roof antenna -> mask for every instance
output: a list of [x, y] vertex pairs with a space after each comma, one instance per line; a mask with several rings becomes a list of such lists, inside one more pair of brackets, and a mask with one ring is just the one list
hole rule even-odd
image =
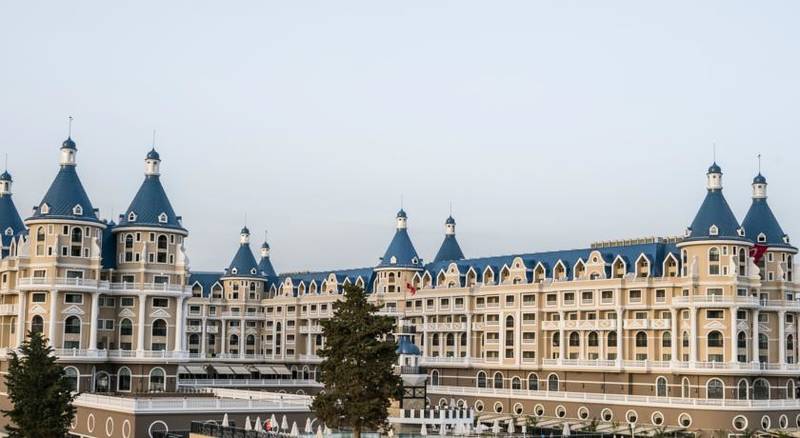
[[712, 147], [713, 149], [713, 162], [716, 163], [716, 142], [714, 142]]
[[450, 201], [449, 206], [449, 216], [453, 217], [452, 216], [452, 201]]
[[154, 150], [155, 146], [156, 130], [154, 129], [153, 128], [152, 137], [152, 147]]
[[6, 151], [5, 156], [5, 171], [9, 170], [8, 169], [8, 154]]
[[73, 118], [70, 114], [70, 116], [68, 116], [68, 138], [71, 138], [71, 130]]
[[247, 225], [247, 212], [245, 212], [244, 215], [244, 224], [246, 228]]
[[401, 209], [402, 211], [404, 207], [403, 206], [403, 195], [401, 192], [400, 201], [401, 205]]
[[757, 155], [758, 163], [758, 170], [759, 176], [761, 173], [761, 161], [762, 155], [760, 153]]
[[267, 242], [268, 240], [268, 232], [265, 228], [264, 233], [264, 241]]

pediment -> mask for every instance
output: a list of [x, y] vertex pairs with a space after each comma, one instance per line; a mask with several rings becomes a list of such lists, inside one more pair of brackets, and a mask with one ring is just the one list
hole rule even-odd
[[162, 308], [158, 308], [151, 312], [150, 317], [157, 318], [169, 318], [172, 316], [169, 312]]
[[72, 305], [62, 310], [61, 314], [74, 315], [84, 315], [85, 313], [79, 306], [75, 305]]
[[30, 313], [35, 314], [42, 314], [46, 313], [46, 309], [42, 306], [38, 304], [36, 304], [32, 306], [30, 310]]
[[720, 330], [724, 329], [724, 325], [722, 322], [718, 321], [709, 321], [711, 322], [707, 322], [704, 326], [705, 329], [714, 330]]
[[121, 317], [126, 317], [131, 318], [135, 317], [135, 313], [129, 308], [124, 308], [123, 310], [119, 312], [118, 316]]

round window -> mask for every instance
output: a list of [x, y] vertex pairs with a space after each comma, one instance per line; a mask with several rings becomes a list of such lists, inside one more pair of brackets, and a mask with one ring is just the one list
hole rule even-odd
[[739, 416], [734, 417], [732, 421], [732, 425], [735, 430], [738, 431], [743, 431], [747, 428], [748, 424], [748, 422], [747, 418], [741, 415], [737, 415]]
[[497, 413], [502, 413], [504, 408], [502, 403], [500, 402], [496, 402], [493, 407], [496, 414]]
[[780, 428], [783, 429], [787, 429], [788, 427], [788, 417], [785, 415], [780, 415], [778, 423]]
[[537, 404], [534, 408], [534, 414], [537, 416], [543, 416], [545, 412], [544, 406], [540, 404]]
[[601, 412], [601, 417], [603, 421], [610, 422], [613, 418], [613, 413], [610, 409], [606, 408], [604, 408]]
[[651, 423], [654, 425], [659, 426], [663, 424], [664, 422], [664, 417], [662, 413], [658, 411], [655, 411], [651, 416]]
[[769, 416], [768, 415], [764, 415], [761, 419], [760, 425], [763, 430], [767, 430], [771, 428], [771, 420]]
[[478, 412], [482, 412], [484, 409], [484, 404], [481, 400], [477, 400], [474, 404], [474, 409]]
[[555, 412], [556, 416], [560, 418], [564, 418], [566, 415], [566, 408], [563, 406], [560, 405], [556, 407]]
[[626, 412], [626, 420], [629, 424], [633, 424], [637, 422], [638, 420], [638, 416], [637, 412], [633, 410], [630, 410]]
[[513, 408], [514, 413], [517, 415], [521, 415], [523, 412], [523, 405], [520, 403], [516, 403]]
[[692, 419], [690, 415], [686, 413], [682, 413], [679, 415], [678, 422], [679, 424], [684, 427], [690, 427], [692, 423]]
[[590, 414], [589, 409], [585, 407], [580, 407], [578, 410], [578, 417], [583, 420], [588, 419]]

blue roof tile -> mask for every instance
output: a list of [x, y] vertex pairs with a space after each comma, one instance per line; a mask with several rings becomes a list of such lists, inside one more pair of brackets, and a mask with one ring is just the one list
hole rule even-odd
[[[11, 195], [7, 194], [8, 195], [0, 195], [0, 235], [2, 235], [2, 246], [5, 247], [9, 246], [12, 240], [21, 233], [25, 231], [25, 226], [16, 208]], [[6, 255], [5, 250], [3, 250], [3, 256]]]
[[[46, 194], [30, 219], [39, 219], [46, 218], [79, 220], [102, 223], [98, 218], [86, 192], [77, 174], [75, 166], [69, 165], [62, 165]], [[80, 205], [83, 214], [78, 215], [73, 212], [76, 205]], [[50, 210], [46, 214], [42, 212], [42, 207], [46, 204]]]
[[256, 260], [253, 254], [249, 243], [241, 243], [232, 261], [226, 271], [224, 277], [254, 277], [263, 278], [260, 274]]
[[[709, 189], [702, 204], [690, 226], [691, 233], [685, 241], [712, 240], [746, 240], [738, 234], [739, 224], [722, 193], [721, 189]], [[712, 235], [710, 231], [712, 224], [716, 226], [718, 231], [716, 235]]]
[[748, 237], [752, 242], [756, 243], [760, 234], [764, 234], [766, 241], [757, 243], [765, 243], [771, 247], [775, 247], [794, 248], [784, 241], [785, 234], [778, 222], [767, 202], [767, 198], [754, 198], [750, 207], [742, 223]]
[[220, 281], [223, 274], [218, 272], [196, 271], [198, 272], [191, 272], [188, 281], [188, 286], [193, 287], [196, 282], [202, 287], [202, 296], [206, 298], [211, 295], [211, 290], [214, 284]]
[[398, 228], [384, 255], [379, 263], [378, 267], [412, 267], [417, 268], [421, 266], [419, 258], [407, 231], [405, 228]]
[[458, 243], [454, 234], [446, 235], [434, 259], [434, 263], [442, 261], [449, 261], [460, 260], [464, 258], [464, 255]]
[[[120, 221], [119, 228], [127, 228], [143, 226], [180, 230], [185, 231], [169, 200], [158, 175], [147, 175], [130, 205], [123, 215], [120, 215]], [[135, 220], [129, 220], [132, 212], [135, 214]], [[164, 222], [159, 219], [162, 214], [166, 215]]]

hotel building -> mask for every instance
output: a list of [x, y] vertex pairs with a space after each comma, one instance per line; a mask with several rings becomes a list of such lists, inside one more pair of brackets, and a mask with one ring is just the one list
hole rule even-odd
[[429, 379], [427, 393], [431, 405], [452, 404], [474, 408], [478, 414], [535, 415], [540, 417], [642, 424], [698, 430], [783, 429], [800, 426], [800, 401], [796, 395], [800, 350], [800, 302], [793, 263], [796, 252], [767, 203], [767, 180], [759, 173], [752, 182], [752, 206], [740, 223], [723, 197], [722, 170], [716, 163], [707, 169], [706, 195], [694, 219], [680, 236], [598, 242], [581, 249], [466, 258], [456, 239], [455, 220], [448, 216], [441, 248], [430, 263], [416, 253], [403, 209], [396, 214], [395, 233], [377, 266], [332, 271], [277, 274], [272, 264], [269, 244], [261, 244], [259, 260], [254, 256], [247, 227], [242, 229], [229, 266], [221, 272], [192, 272], [183, 246], [190, 233], [172, 207], [160, 179], [160, 155], [153, 149], [146, 155], [144, 181], [125, 212], [115, 221], [101, 220], [77, 174], [76, 143], [70, 138], [61, 145], [59, 168], [52, 185], [27, 219], [22, 219], [12, 199], [12, 177], [7, 171], [0, 176], [0, 232], [3, 238], [0, 265], [0, 374], [7, 371], [6, 353], [20, 344], [28, 331], [41, 331], [49, 338], [79, 393], [143, 393], [204, 386], [254, 388], [309, 394], [321, 389], [314, 379], [320, 358], [315, 353], [325, 341], [319, 321], [329, 318], [347, 283], [364, 287], [383, 313], [416, 325], [415, 343]]

